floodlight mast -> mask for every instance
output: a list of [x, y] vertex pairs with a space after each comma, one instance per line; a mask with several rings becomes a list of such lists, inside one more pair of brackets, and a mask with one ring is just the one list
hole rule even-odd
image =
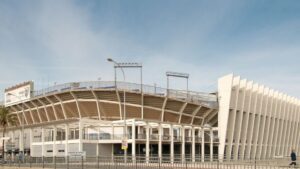
[[186, 80], [186, 95], [187, 93], [186, 97], [188, 100], [188, 89], [189, 91], [188, 87], [189, 83], [188, 84], [189, 74], [185, 73], [175, 72], [168, 71], [166, 72], [167, 80], [167, 97], [169, 97], [169, 79], [170, 75], [172, 77], [185, 78]]

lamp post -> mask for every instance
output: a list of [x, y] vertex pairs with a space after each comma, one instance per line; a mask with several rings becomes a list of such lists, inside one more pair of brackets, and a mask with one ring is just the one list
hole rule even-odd
[[[124, 88], [123, 97], [124, 97], [123, 100], [124, 100], [123, 107], [124, 105], [123, 111], [124, 127], [123, 131], [124, 135], [122, 142], [122, 144], [126, 144], [126, 148], [125, 146], [124, 149], [125, 160], [127, 160], [127, 131], [126, 114], [126, 93]], [[107, 61], [112, 62], [116, 65], [114, 65], [115, 70], [117, 65], [118, 66], [120, 67], [123, 74], [123, 81], [125, 84], [125, 75], [124, 71], [122, 67], [119, 66], [121, 65], [117, 62], [110, 58], [108, 58]], [[115, 87], [117, 91], [116, 73], [116, 69], [115, 71]], [[123, 145], [122, 146], [123, 148]]]
[[[21, 123], [21, 128], [22, 126], [21, 131], [21, 136], [20, 140], [21, 138], [21, 142], [20, 146], [21, 144], [20, 151], [21, 155], [22, 153], [22, 159], [23, 161], [24, 153], [24, 120], [25, 116], [24, 109], [24, 103], [22, 100], [21, 104], [22, 103], [21, 105], [22, 109], [22, 114], [23, 112]], [[8, 96], [12, 96], [17, 97], [21, 102], [22, 98], [21, 97], [12, 93], [8, 93]]]
[[[114, 76], [115, 82], [115, 87], [117, 91], [117, 79], [116, 68], [120, 68], [123, 74], [123, 80], [125, 84], [125, 75], [123, 67], [124, 68], [139, 68], [140, 70], [140, 78], [141, 98], [142, 104], [143, 102], [143, 93], [142, 70], [142, 64], [140, 63], [126, 63], [122, 62], [122, 63], [114, 61], [113, 59], [109, 58], [108, 57], [107, 61], [115, 63], [114, 64], [114, 70], [115, 78]], [[125, 128], [124, 132], [126, 137], [127, 137], [127, 132], [126, 115], [126, 101], [125, 88], [124, 90], [124, 114], [123, 112], [124, 118]], [[126, 148], [124, 152], [126, 157], [127, 153], [127, 148], [126, 146]], [[127, 138], [124, 139], [126, 140], [123, 140], [127, 146], [127, 144]], [[135, 139], [134, 137], [133, 139]], [[142, 110], [143, 112], [143, 109]]]

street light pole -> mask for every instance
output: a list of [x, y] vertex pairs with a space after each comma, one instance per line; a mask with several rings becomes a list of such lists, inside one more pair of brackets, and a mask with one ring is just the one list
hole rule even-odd
[[[107, 61], [112, 62], [114, 63], [115, 79], [115, 87], [117, 91], [117, 79], [116, 68], [121, 68], [123, 74], [124, 80], [124, 84], [125, 82], [125, 74], [123, 68], [139, 68], [140, 70], [141, 89], [140, 91], [141, 93], [141, 101], [143, 106], [143, 67], [141, 63], [135, 63], [129, 62], [125, 63], [121, 62], [117, 62], [110, 58], [108, 58]], [[125, 91], [125, 87], [124, 90], [124, 121], [127, 121], [126, 120], [126, 111], [125, 106], [126, 102]], [[126, 133], [125, 134], [127, 138], [127, 123], [125, 122], [125, 125], [126, 129], [124, 133]], [[127, 149], [125, 149], [125, 157], [127, 153]], [[143, 114], [143, 107], [141, 111], [142, 116]], [[126, 137], [126, 143], [125, 143], [127, 146], [127, 139]], [[131, 138], [134, 139], [136, 138]]]
[[[21, 142], [20, 147], [21, 145], [20, 150], [20, 151], [22, 155], [22, 159], [23, 161], [24, 153], [24, 122], [25, 118], [24, 107], [24, 103], [22, 100], [21, 104], [22, 112], [21, 129], [21, 139], [20, 137], [21, 141], [20, 139]], [[10, 95], [16, 97], [21, 101], [22, 99], [21, 97], [12, 93], [8, 93], [8, 95]]]
[[[124, 88], [123, 97], [124, 97], [123, 100], [124, 100], [123, 107], [124, 105], [123, 111], [124, 127], [123, 131], [124, 135], [122, 142], [123, 144], [123, 140], [127, 145], [127, 131], [126, 114], [126, 93]], [[123, 74], [123, 81], [125, 84], [125, 75], [124, 71], [122, 67], [119, 66], [121, 65], [117, 62], [110, 58], [108, 58], [107, 61], [112, 62], [116, 65], [114, 66], [115, 72], [115, 87], [117, 91], [117, 89], [116, 68], [117, 68], [116, 66], [117, 64], [120, 68]], [[125, 160], [127, 160], [127, 148], [129, 147], [125, 147], [124, 150]]]
[[[116, 68], [121, 68], [123, 74], [124, 80], [124, 84], [125, 82], [125, 74], [123, 68], [139, 68], [140, 70], [140, 83], [141, 101], [143, 106], [143, 88], [142, 65], [141, 63], [123, 63], [117, 62], [110, 58], [107, 59], [107, 60], [114, 63], [115, 82], [115, 87], [117, 91], [116, 74]], [[126, 111], [125, 107], [126, 103], [125, 90], [126, 90], [124, 87], [124, 121], [126, 129], [124, 132], [127, 138], [127, 131], [126, 116]], [[126, 146], [125, 153], [124, 151], [126, 157], [127, 154], [127, 148]], [[125, 143], [127, 146], [127, 139], [126, 137], [125, 139], [126, 143]], [[142, 116], [143, 114], [143, 107], [141, 111]], [[136, 138], [131, 138], [134, 139]]]

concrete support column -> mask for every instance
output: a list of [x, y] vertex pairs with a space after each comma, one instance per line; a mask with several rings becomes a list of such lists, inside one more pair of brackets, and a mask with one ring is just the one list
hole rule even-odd
[[192, 142], [192, 162], [195, 162], [195, 129], [193, 126], [191, 130]]
[[213, 131], [211, 128], [210, 133], [210, 160], [213, 161]]
[[141, 131], [140, 128], [142, 127], [138, 126], [137, 127], [137, 132], [138, 134], [137, 139], [140, 133], [141, 135]]
[[[15, 142], [15, 131], [12, 131], [12, 143], [13, 143], [15, 148], [16, 148], [15, 145], [16, 147]], [[14, 153], [12, 153], [12, 160], [14, 160], [15, 156], [14, 158]]]
[[78, 124], [79, 126], [79, 152], [82, 152], [83, 150], [83, 125], [81, 119]]
[[133, 120], [132, 127], [132, 156], [133, 160], [135, 160], [136, 152], [136, 129], [135, 120]]
[[186, 161], [185, 160], [185, 130], [184, 126], [181, 126], [181, 135], [182, 137], [181, 142], [182, 142], [181, 146], [181, 150], [182, 162]]
[[161, 162], [162, 158], [162, 134], [163, 136], [162, 127], [160, 123], [158, 126], [159, 139], [158, 148], [158, 154], [160, 162]]
[[53, 156], [55, 157], [57, 154], [57, 147], [56, 143], [57, 135], [57, 127], [58, 126], [54, 125], [53, 132]]
[[[112, 124], [111, 128], [112, 126], [112, 134], [111, 139], [114, 140], [115, 132], [115, 128], [113, 124]], [[114, 144], [112, 144], [112, 151], [111, 156], [111, 160], [114, 161]], [[101, 127], [100, 126], [99, 133], [100, 134]], [[101, 149], [101, 148], [100, 147], [100, 149]]]
[[112, 126], [112, 138], [110, 138], [114, 140], [115, 136], [115, 131], [114, 133], [115, 128], [113, 124], [112, 124], [111, 128]]
[[204, 129], [202, 129], [202, 133], [201, 140], [202, 138], [201, 143], [201, 161], [204, 162], [205, 156], [205, 151], [204, 150], [205, 146], [205, 142], [204, 135], [205, 137], [204, 131], [205, 133]]
[[68, 156], [69, 148], [69, 142], [68, 144], [69, 140], [69, 124], [66, 124], [65, 127], [65, 156]]
[[[199, 142], [199, 141], [201, 137], [201, 132], [202, 134], [201, 129], [198, 128], [198, 133], [197, 138], [198, 136], [198, 142]], [[200, 144], [198, 143], [199, 144], [199, 152], [198, 157], [199, 155], [199, 160], [201, 160], [201, 156], [200, 158], [201, 154], [201, 142], [200, 140]]]
[[19, 129], [19, 148], [20, 152], [23, 152], [24, 154], [24, 149], [23, 144], [24, 146], [23, 142], [24, 144], [24, 136], [21, 129], [20, 131]]
[[147, 122], [146, 127], [146, 163], [150, 162], [149, 161], [150, 146], [150, 132], [149, 125]]
[[45, 138], [45, 130], [43, 126], [42, 129], [42, 137], [41, 135], [42, 139], [41, 137], [42, 141], [42, 157], [45, 156], [45, 150], [44, 146]]
[[32, 148], [33, 138], [33, 130], [31, 127], [29, 130], [29, 142], [30, 146], [29, 144], [30, 148], [30, 152], [32, 152]]
[[174, 134], [173, 125], [170, 125], [170, 137], [171, 139], [170, 152], [171, 163], [175, 162], [174, 161]]

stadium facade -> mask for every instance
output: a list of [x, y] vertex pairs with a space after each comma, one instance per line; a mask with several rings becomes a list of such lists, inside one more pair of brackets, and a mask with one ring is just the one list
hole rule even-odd
[[214, 93], [209, 93], [174, 90], [145, 85], [121, 82], [106, 82], [102, 81], [90, 82], [77, 82], [58, 85], [34, 92], [33, 82], [28, 82], [5, 89], [5, 106], [10, 108], [11, 116], [17, 116], [17, 126], [9, 126], [5, 139], [6, 144], [5, 149], [6, 153], [14, 155], [23, 152], [35, 157], [48, 156], [66, 156], [72, 154], [78, 154], [86, 156], [112, 156], [125, 154], [133, 158], [137, 156], [166, 158], [172, 161], [176, 158], [184, 159], [188, 158], [193, 161], [211, 160], [215, 158], [226, 159], [263, 159], [288, 155], [292, 148], [299, 152], [300, 127], [299, 100], [264, 86], [231, 74], [218, 79], [218, 90]]

